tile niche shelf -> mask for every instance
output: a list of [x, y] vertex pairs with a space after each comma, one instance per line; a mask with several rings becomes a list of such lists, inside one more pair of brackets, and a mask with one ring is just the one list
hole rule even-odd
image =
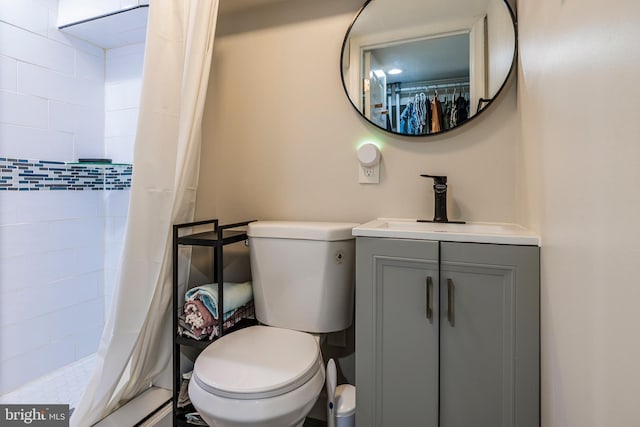
[[[178, 265], [179, 260], [178, 251], [180, 246], [188, 246], [209, 247], [213, 248], [213, 281], [218, 284], [218, 307], [223, 307], [224, 297], [222, 283], [224, 283], [223, 274], [223, 250], [224, 246], [247, 240], [246, 227], [251, 221], [220, 225], [218, 219], [211, 219], [202, 221], [173, 225], [173, 240], [172, 244], [173, 266], [173, 330], [174, 334], [173, 351], [173, 427], [192, 426], [195, 425], [186, 421], [185, 414], [196, 410], [190, 405], [185, 408], [178, 408], [178, 398], [182, 384], [182, 374], [180, 364], [180, 357], [184, 346], [190, 348], [197, 352], [201, 351], [217, 339], [224, 335], [239, 329], [256, 324], [255, 319], [242, 319], [229, 329], [224, 327], [224, 322], [218, 322], [219, 332], [218, 336], [211, 340], [198, 340], [178, 335], [178, 318], [181, 307], [179, 306]], [[204, 227], [205, 231], [196, 231]]]

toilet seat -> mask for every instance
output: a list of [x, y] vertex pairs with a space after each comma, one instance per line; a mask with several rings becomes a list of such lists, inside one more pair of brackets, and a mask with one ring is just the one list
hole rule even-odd
[[317, 341], [312, 335], [302, 332], [268, 326], [252, 326], [225, 336], [208, 346], [197, 358], [193, 373], [193, 379], [205, 391], [217, 396], [233, 399], [264, 399], [284, 394], [298, 388], [315, 376], [323, 364], [321, 355]]

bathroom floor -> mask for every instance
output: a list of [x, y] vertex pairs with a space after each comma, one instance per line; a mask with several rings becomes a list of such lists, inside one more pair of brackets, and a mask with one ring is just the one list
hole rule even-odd
[[[9, 393], [0, 396], [0, 404], [69, 404], [73, 409], [78, 403], [92, 372], [95, 361], [95, 355], [92, 355], [50, 373]], [[326, 422], [309, 418], [304, 422], [304, 427], [326, 427]]]
[[70, 408], [74, 408], [79, 401], [86, 385], [91, 375], [95, 361], [95, 355], [91, 355], [48, 374], [13, 391], [0, 396], [0, 403], [5, 404], [69, 404]]

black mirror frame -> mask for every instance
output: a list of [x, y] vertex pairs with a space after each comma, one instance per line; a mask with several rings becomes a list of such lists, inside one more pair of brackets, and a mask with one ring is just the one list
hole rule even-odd
[[343, 66], [344, 62], [345, 48], [348, 41], [351, 30], [362, 13], [372, 0], [366, 0], [363, 5], [357, 13], [347, 30], [342, 44], [340, 58], [340, 73], [343, 89], [350, 103], [362, 119], [376, 128], [393, 135], [415, 138], [433, 137], [442, 135], [448, 132], [455, 131], [471, 122], [483, 113], [503, 91], [511, 77], [517, 64], [518, 50], [518, 24], [517, 19], [512, 8], [507, 0], [502, 0], [506, 7], [511, 18], [514, 34], [514, 51], [510, 68], [503, 82], [498, 90], [492, 98], [489, 99], [479, 98], [479, 104], [484, 104], [481, 109], [478, 104], [478, 111], [459, 126], [434, 133], [417, 135], [413, 134], [407, 134], [390, 131], [367, 119], [354, 103], [349, 94], [348, 88], [346, 87]]

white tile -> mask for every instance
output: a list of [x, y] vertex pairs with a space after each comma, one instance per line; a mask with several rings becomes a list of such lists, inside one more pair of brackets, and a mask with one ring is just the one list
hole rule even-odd
[[123, 240], [124, 240], [127, 222], [127, 216], [113, 216], [109, 217], [106, 217], [105, 222], [104, 241], [107, 248], [109, 244], [115, 243], [119, 246]]
[[49, 22], [49, 10], [47, 6], [36, 0], [22, 0], [18, 1], [12, 0], [0, 0], [0, 20], [11, 24], [22, 29], [37, 33], [46, 36]]
[[88, 329], [95, 328], [101, 328], [104, 322], [103, 309], [103, 298], [99, 298], [60, 310], [49, 315], [48, 319], [51, 330], [51, 336], [55, 339], [61, 339], [66, 336], [79, 334]]
[[42, 286], [59, 280], [77, 275], [77, 270], [74, 265], [74, 257], [77, 256], [78, 250], [65, 249], [67, 250], [54, 251], [45, 253], [37, 257], [38, 263], [38, 267], [42, 270], [36, 274], [40, 276], [35, 278]]
[[58, 342], [43, 343], [43, 345], [32, 351], [23, 354], [3, 362], [0, 366], [0, 393], [5, 393], [10, 391], [67, 364], [71, 363], [74, 359], [74, 349], [73, 342], [57, 341]]
[[105, 111], [111, 111], [135, 108], [135, 109], [139, 108], [140, 103], [141, 83], [141, 75], [139, 79], [133, 79], [121, 82], [113, 83], [109, 83], [105, 85]]
[[68, 404], [72, 407], [75, 407], [79, 401], [90, 378], [95, 364], [96, 356], [93, 354], [89, 356], [74, 362], [51, 372], [11, 392], [0, 397], [0, 403], [5, 404], [12, 404], [27, 403], [36, 404], [40, 403], [49, 404]]
[[[104, 273], [104, 295], [107, 297], [112, 298], [115, 293], [116, 288], [118, 284], [120, 269], [111, 269], [105, 268]], [[105, 312], [108, 313], [108, 311]]]
[[139, 79], [142, 74], [143, 64], [143, 60], [144, 58], [142, 54], [116, 55], [110, 56], [107, 52], [106, 69], [106, 73], [105, 78], [108, 83]]
[[[108, 49], [106, 51], [106, 57], [108, 61], [114, 58], [125, 56], [136, 55], [142, 57], [144, 56], [145, 44], [143, 43], [138, 43], [116, 48]], [[140, 66], [139, 70], [141, 73], [142, 69]]]
[[[40, 351], [46, 352], [48, 361], [44, 362], [45, 368], [44, 373], [48, 373], [56, 369], [58, 369], [66, 365], [75, 361], [73, 341], [68, 339], [64, 339], [59, 341], [54, 341]], [[37, 353], [42, 360], [42, 353]]]
[[[76, 49], [76, 52], [81, 52], [92, 55], [97, 57], [104, 58], [105, 53], [104, 48], [98, 46], [86, 41], [73, 36], [71, 36], [67, 39], [67, 43], [71, 46]], [[61, 33], [61, 31], [58, 32]]]
[[[68, 238], [57, 230], [60, 229], [60, 221], [44, 221], [25, 224], [22, 225], [22, 235], [20, 244], [21, 248], [21, 252], [28, 256], [37, 257], [47, 253], [77, 248], [79, 245], [74, 243], [73, 238]], [[73, 229], [62, 228], [62, 231], [69, 231], [73, 234]], [[97, 244], [102, 242], [98, 239]]]
[[[25, 313], [21, 303], [22, 303], [22, 296], [19, 290], [4, 292], [0, 289], [0, 327], [4, 327], [18, 322]], [[0, 346], [0, 353], [4, 354], [5, 349]], [[0, 332], [0, 339], [4, 339], [1, 330]]]
[[[43, 340], [42, 331], [47, 329], [46, 319], [42, 316], [41, 318], [27, 319], [24, 321], [7, 325], [0, 327], [0, 360], [3, 362], [17, 356], [34, 350], [41, 346]], [[21, 308], [26, 312], [30, 309], [29, 304]]]
[[105, 137], [107, 138], [121, 136], [135, 135], [137, 130], [138, 114], [138, 109], [129, 109], [125, 110], [109, 111], [105, 113]]
[[104, 267], [104, 249], [102, 245], [95, 245], [93, 246], [89, 246], [82, 248], [78, 248], [74, 250], [75, 254], [72, 259], [73, 263], [73, 275], [102, 271]]
[[97, 56], [78, 51], [76, 54], [76, 75], [77, 77], [94, 81], [98, 81], [104, 84], [105, 78], [105, 61], [104, 54], [100, 56]]
[[0, 258], [0, 264], [2, 268], [0, 268], [0, 295], [13, 291], [17, 291], [24, 286], [32, 286], [36, 283], [30, 280], [32, 279], [27, 276], [29, 272], [37, 271], [35, 270], [32, 258], [23, 255], [10, 258]]
[[50, 101], [50, 127], [55, 130], [64, 132], [83, 133], [88, 135], [101, 134], [103, 130], [103, 113], [102, 106], [87, 107], [58, 102], [56, 101]]
[[0, 45], [0, 54], [8, 56], [21, 61], [38, 65], [72, 75], [75, 71], [75, 52], [73, 48], [51, 40], [44, 37], [18, 28], [0, 21], [0, 38], [3, 42]]
[[62, 298], [58, 297], [57, 308], [61, 308], [68, 307], [102, 297], [101, 279], [102, 271], [88, 274], [62, 280], [58, 282], [49, 285], [53, 294], [62, 296]]
[[115, 270], [120, 267], [120, 262], [122, 257], [122, 253], [123, 241], [118, 241], [110, 244], [109, 246], [105, 251], [104, 268], [108, 269]]
[[104, 245], [105, 247], [105, 256], [109, 253], [114, 253], [119, 255], [122, 251], [122, 246], [124, 241], [127, 222], [127, 218], [121, 217], [111, 217], [106, 221]]
[[73, 48], [76, 53], [83, 53], [97, 57], [104, 58], [104, 49], [101, 47], [62, 31], [51, 27], [49, 34], [49, 39], [56, 40]]
[[85, 329], [77, 337], [75, 344], [75, 359], [80, 359], [95, 353], [98, 348], [104, 327], [101, 325]]
[[[46, 370], [37, 365], [37, 361], [35, 355], [30, 355], [30, 357], [25, 357], [24, 355], [20, 355], [9, 360], [3, 361], [0, 365], [0, 394], [7, 393], [35, 379], [44, 374]], [[33, 363], [36, 364], [35, 370], [30, 368], [29, 363]]]
[[77, 53], [82, 53], [97, 57], [104, 58], [104, 49], [72, 35], [58, 29], [57, 24], [58, 15], [56, 10], [50, 10], [48, 31], [47, 35], [49, 39], [56, 41], [74, 48]]
[[129, 204], [130, 196], [130, 190], [120, 190], [118, 191], [106, 191], [104, 195], [105, 207], [105, 212], [104, 210], [105, 217], [122, 217], [126, 218], [128, 213]]
[[0, 260], [3, 260], [19, 256], [24, 255], [26, 246], [23, 242], [27, 233], [30, 231], [30, 225], [26, 224], [21, 224], [4, 225], [0, 226], [0, 251]]
[[116, 162], [121, 163], [133, 163], [135, 143], [136, 136], [134, 132], [133, 134], [105, 138], [105, 153], [106, 157], [111, 158]]
[[76, 253], [74, 250], [62, 250], [49, 252], [38, 254], [31, 254], [2, 259], [2, 271], [0, 271], [0, 277], [2, 280], [2, 292], [16, 290], [20, 292], [20, 296], [29, 295], [25, 298], [32, 297], [36, 298], [39, 287], [76, 275], [75, 265], [73, 259]]
[[67, 75], [48, 69], [30, 64], [20, 63], [18, 66], [18, 91], [22, 93], [81, 106], [94, 107], [102, 104], [104, 97], [104, 86], [102, 81], [82, 79], [72, 76]]
[[99, 272], [60, 280], [52, 283], [30, 286], [7, 292], [0, 293], [2, 300], [0, 306], [3, 310], [0, 314], [0, 325], [4, 327], [13, 324], [18, 324], [25, 328], [32, 328], [47, 337], [55, 333], [59, 337], [63, 336], [49, 328], [52, 318], [58, 318], [60, 312], [72, 307], [97, 299], [103, 299], [102, 280], [102, 272]]
[[32, 96], [19, 94], [6, 91], [0, 90], [0, 123], [41, 128], [46, 129], [48, 125], [48, 105], [46, 100]]
[[41, 192], [24, 192], [18, 203], [18, 213], [20, 220], [27, 223], [42, 222], [48, 222], [58, 220], [97, 217], [103, 215], [100, 210], [101, 204], [99, 191], [45, 191]]
[[[10, 257], [19, 254], [32, 255], [36, 256], [44, 253], [67, 249], [74, 249], [103, 244], [104, 237], [103, 232], [104, 228], [103, 219], [96, 217], [37, 222], [15, 225], [7, 234], [7, 239], [11, 242], [6, 246], [11, 250]], [[0, 241], [0, 247], [4, 247]]]
[[[82, 218], [58, 221], [47, 222], [48, 231], [44, 239], [56, 243], [54, 248], [63, 249], [83, 247], [94, 245], [102, 246], [104, 238], [104, 219], [101, 217], [92, 217], [88, 218]], [[54, 245], [48, 245], [49, 248]]]
[[[19, 196], [20, 196], [18, 192], [8, 191], [0, 191], [0, 226], [5, 225], [13, 225], [17, 223], [17, 200]], [[116, 199], [115, 199], [113, 203], [115, 208]], [[0, 235], [0, 239], [3, 238], [1, 234]], [[0, 132], [0, 134], [0, 140], [2, 137]]]
[[46, 7], [51, 10], [55, 12], [57, 12], [58, 4], [58, 0], [34, 0], [39, 3], [44, 7]]
[[0, 90], [15, 91], [17, 90], [17, 61], [11, 58], [4, 56], [0, 56]]
[[0, 152], [3, 156], [17, 158], [36, 160], [65, 161], [73, 161], [74, 137], [73, 133], [68, 133], [30, 127], [0, 124]]
[[[109, 284], [109, 289], [104, 288], [109, 292], [105, 293], [103, 297], [104, 303], [104, 308], [105, 318], [108, 319], [110, 315], [115, 315], [111, 312], [114, 308], [113, 303], [115, 299], [115, 289], [117, 285], [117, 280], [112, 280], [110, 286]], [[116, 273], [112, 276], [117, 278]]]
[[[74, 159], [87, 158], [104, 157], [105, 149], [105, 143], [103, 134], [96, 129], [89, 132], [80, 132], [75, 135], [74, 142]], [[102, 128], [100, 128], [101, 132]]]
[[134, 7], [139, 5], [139, 1], [137, 0], [120, 0], [120, 8], [122, 9]]

